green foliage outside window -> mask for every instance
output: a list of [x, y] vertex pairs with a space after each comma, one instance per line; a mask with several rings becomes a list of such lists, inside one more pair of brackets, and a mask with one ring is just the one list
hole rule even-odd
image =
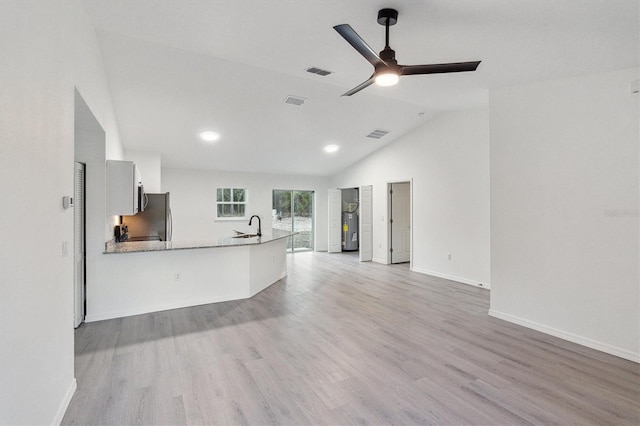
[[293, 192], [293, 202], [295, 206], [295, 212], [296, 216], [307, 217], [312, 217], [312, 210], [313, 192], [309, 191], [273, 190], [273, 199], [272, 203], [273, 209], [275, 209], [278, 215], [282, 217], [291, 217], [291, 212], [292, 194]]
[[246, 189], [242, 188], [217, 188], [216, 197], [216, 217], [219, 219], [246, 219]]

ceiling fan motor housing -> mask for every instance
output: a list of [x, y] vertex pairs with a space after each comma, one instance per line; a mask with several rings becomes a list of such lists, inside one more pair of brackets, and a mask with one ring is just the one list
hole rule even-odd
[[395, 51], [387, 46], [386, 48], [381, 51], [379, 55], [380, 58], [383, 62], [375, 66], [375, 74], [383, 72], [393, 72], [397, 74], [401, 74], [395, 58]]
[[380, 59], [381, 59], [386, 63], [389, 65], [395, 65], [398, 63], [395, 59], [395, 51], [389, 47], [385, 47], [379, 54]]

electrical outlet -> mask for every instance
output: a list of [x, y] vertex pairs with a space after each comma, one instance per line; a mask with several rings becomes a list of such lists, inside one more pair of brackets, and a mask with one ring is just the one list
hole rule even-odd
[[452, 254], [450, 253], [448, 253], [447, 258], [447, 260], [452, 260]]
[[176, 281], [181, 281], [181, 273], [177, 272], [176, 274], [175, 272], [174, 279]]
[[67, 257], [68, 253], [68, 241], [64, 241], [62, 242], [61, 251], [62, 257]]

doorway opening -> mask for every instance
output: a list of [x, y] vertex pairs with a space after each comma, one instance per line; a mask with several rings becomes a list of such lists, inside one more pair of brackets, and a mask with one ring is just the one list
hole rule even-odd
[[412, 219], [411, 210], [411, 182], [409, 181], [388, 183], [388, 188], [389, 244], [388, 262], [392, 264], [411, 262], [412, 239], [411, 236]]
[[313, 250], [314, 244], [314, 213], [314, 191], [296, 190], [278, 190], [272, 191], [272, 226], [275, 236], [278, 230], [293, 232], [298, 233], [289, 238], [287, 249], [289, 252], [308, 251]]
[[360, 261], [371, 261], [373, 257], [373, 219], [372, 215], [373, 209], [373, 185], [367, 185], [354, 188], [328, 189], [328, 253], [348, 252], [357, 253]]
[[341, 240], [342, 252], [358, 252], [360, 247], [359, 232], [359, 188], [348, 188], [346, 189], [341, 189], [342, 211], [341, 221], [342, 225], [342, 236]]

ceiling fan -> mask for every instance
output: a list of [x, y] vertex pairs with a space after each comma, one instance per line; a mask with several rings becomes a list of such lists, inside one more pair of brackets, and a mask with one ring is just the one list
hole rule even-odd
[[379, 11], [377, 22], [385, 27], [385, 47], [378, 55], [347, 23], [332, 27], [368, 61], [374, 66], [374, 72], [369, 79], [343, 94], [342, 96], [350, 96], [375, 83], [381, 86], [390, 86], [396, 84], [400, 76], [475, 71], [481, 61], [420, 65], [399, 65], [395, 58], [395, 51], [389, 47], [389, 27], [397, 24], [398, 10], [386, 8]]

